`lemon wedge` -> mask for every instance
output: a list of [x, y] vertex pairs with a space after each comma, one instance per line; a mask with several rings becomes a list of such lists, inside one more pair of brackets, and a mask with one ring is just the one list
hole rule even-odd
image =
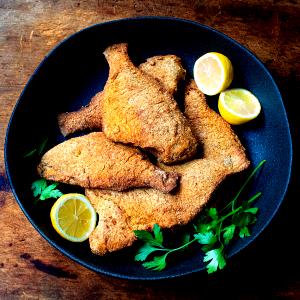
[[220, 94], [218, 102], [218, 108], [221, 115], [227, 122], [233, 125], [237, 125], [245, 123], [256, 118], [259, 114], [261, 110], [261, 106], [259, 100], [249, 91], [245, 89], [232, 89], [224, 91]]
[[84, 195], [75, 193], [70, 193], [62, 196], [56, 201], [52, 207], [50, 214], [51, 221], [54, 228], [62, 237], [70, 241], [75, 242], [81, 242], [87, 239], [96, 226], [96, 213], [94, 209], [89, 201]]
[[232, 64], [228, 57], [220, 53], [214, 52], [209, 52], [197, 59], [195, 63], [193, 72], [195, 81], [198, 87], [204, 94], [212, 96], [217, 94], [224, 90], [231, 84], [233, 77], [233, 69]]

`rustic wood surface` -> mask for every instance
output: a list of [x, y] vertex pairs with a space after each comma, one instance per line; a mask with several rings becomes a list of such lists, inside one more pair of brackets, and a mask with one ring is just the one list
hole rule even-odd
[[[220, 296], [224, 299], [271, 299], [275, 298], [300, 299], [299, 244], [299, 157], [299, 112], [298, 107], [300, 91], [300, 0], [251, 0], [245, 1], [223, 0], [192, 1], [176, 0], [136, 1], [100, 0], [96, 1], [30, 0], [24, 1], [0, 0], [0, 193], [0, 299], [63, 299], [99, 298], [104, 299], [210, 299]], [[291, 129], [294, 139], [294, 170], [289, 190], [286, 199], [274, 221], [252, 246], [230, 261], [228, 268], [223, 273], [207, 278], [206, 274], [198, 274], [184, 279], [152, 283], [129, 282], [98, 275], [69, 260], [48, 244], [33, 228], [21, 212], [11, 192], [5, 173], [3, 153], [6, 127], [13, 108], [27, 80], [47, 52], [65, 37], [89, 25], [114, 19], [145, 15], [174, 16], [194, 20], [213, 27], [232, 37], [255, 53], [269, 69], [275, 78], [281, 90], [290, 121]]]

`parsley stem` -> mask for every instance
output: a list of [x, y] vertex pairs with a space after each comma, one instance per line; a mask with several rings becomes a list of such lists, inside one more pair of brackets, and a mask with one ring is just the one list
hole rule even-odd
[[253, 202], [260, 196], [261, 196], [261, 194], [263, 193], [259, 192], [257, 193], [248, 200], [248, 203], [252, 203]]
[[33, 155], [37, 152], [37, 149], [34, 149], [26, 153], [23, 157], [25, 158], [29, 157]]
[[231, 204], [232, 208], [232, 212], [234, 210], [235, 204], [238, 198], [246, 186], [252, 178], [256, 173], [262, 166], [266, 161], [267, 160], [262, 160], [256, 167], [248, 177], [240, 189], [235, 196], [232, 201], [227, 204], [221, 211], [223, 211], [229, 207]]
[[188, 246], [198, 240], [195, 238], [194, 239], [181, 246], [177, 248], [171, 249], [170, 248], [169, 253], [173, 252], [178, 251]]
[[[237, 208], [226, 215], [216, 222], [216, 224], [217, 224], [224, 221], [226, 219], [232, 215], [233, 215], [239, 211], [244, 207], [241, 206]], [[260, 192], [258, 192], [247, 201], [249, 203], [251, 203], [257, 199], [262, 193]]]
[[235, 205], [236, 201], [246, 186], [252, 178], [261, 167], [266, 161], [267, 160], [262, 160], [256, 167], [249, 176], [244, 183], [232, 201], [232, 210], [234, 210]]
[[218, 239], [221, 245], [223, 246], [223, 244], [221, 240], [221, 234], [223, 222], [223, 219], [220, 223], [220, 226], [219, 224], [217, 235], [218, 235]]
[[173, 250], [174, 249], [164, 248], [155, 248], [158, 249], [154, 251], [164, 251], [168, 252]]
[[[216, 224], [218, 224], [220, 223], [217, 234], [218, 235], [218, 239], [221, 245], [221, 246], [223, 250], [224, 246], [220, 238], [222, 230], [222, 223], [229, 217], [240, 211], [240, 210], [244, 207], [240, 206], [226, 215], [220, 219], [218, 220]], [[164, 255], [166, 256], [173, 252], [175, 252], [181, 250], [185, 248], [196, 241], [198, 240], [195, 238], [190, 241], [179, 247], [171, 249], [165, 248], [159, 248], [155, 251], [165, 251], [168, 252]], [[246, 202], [251, 203], [257, 199], [261, 194], [261, 192], [258, 192], [250, 198], [250, 199]]]
[[41, 155], [44, 151], [45, 148], [48, 142], [48, 137], [45, 137], [42, 142], [37, 151], [38, 151], [38, 155]]

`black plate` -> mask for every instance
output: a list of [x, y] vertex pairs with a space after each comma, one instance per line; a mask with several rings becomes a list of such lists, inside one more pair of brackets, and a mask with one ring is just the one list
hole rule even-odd
[[[260, 209], [259, 219], [253, 228], [251, 237], [238, 240], [229, 250], [229, 257], [240, 251], [253, 241], [272, 219], [284, 197], [289, 182], [292, 159], [292, 149], [289, 127], [281, 96], [275, 83], [268, 71], [254, 55], [242, 46], [227, 36], [211, 28], [189, 21], [171, 18], [146, 17], [142, 18], [119, 20], [96, 25], [76, 33], [64, 41], [49, 53], [34, 73], [23, 91], [11, 117], [7, 132], [5, 148], [5, 159], [7, 174], [14, 194], [22, 210], [37, 231], [53, 246], [70, 258], [90, 269], [100, 273], [128, 279], [146, 279], [150, 280], [175, 277], [203, 270], [202, 255], [197, 251], [192, 251], [162, 272], [148, 271], [133, 261], [134, 249], [129, 249], [104, 257], [99, 257], [91, 254], [88, 243], [75, 244], [62, 239], [52, 228], [49, 217], [50, 206], [54, 203], [50, 200], [34, 206], [29, 184], [36, 178], [34, 162], [23, 158], [24, 153], [34, 148], [45, 136], [49, 137], [50, 147], [63, 140], [58, 130], [56, 118], [58, 112], [74, 110], [87, 103], [92, 96], [103, 88], [108, 74], [108, 66], [102, 54], [103, 50], [110, 44], [128, 41], [132, 58], [136, 65], [152, 55], [173, 53], [181, 57], [190, 78], [195, 60], [204, 53], [214, 51], [227, 55], [233, 63], [235, 74], [234, 81], [231, 87], [242, 87], [250, 90], [260, 99], [262, 106], [262, 113], [258, 119], [245, 125], [235, 128], [248, 152], [248, 155], [254, 166], [262, 159], [266, 159], [267, 163], [255, 187], [255, 191], [262, 191], [263, 196], [256, 202]], [[209, 103], [216, 103], [216, 99], [212, 98]]]

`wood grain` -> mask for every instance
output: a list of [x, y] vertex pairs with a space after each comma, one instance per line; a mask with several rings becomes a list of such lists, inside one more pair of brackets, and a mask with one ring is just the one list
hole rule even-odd
[[117, 299], [210, 299], [218, 296], [243, 299], [263, 299], [276, 297], [290, 299], [300, 299], [299, 248], [293, 244], [300, 234], [292, 228], [299, 228], [297, 214], [298, 208], [295, 193], [299, 184], [299, 168], [295, 167], [287, 198], [279, 214], [275, 220], [254, 245], [232, 260], [226, 271], [218, 275], [208, 278], [204, 273], [179, 280], [156, 283], [142, 283], [119, 280], [98, 275], [67, 259], [40, 237], [21, 212], [10, 190], [5, 173], [3, 152], [6, 127], [13, 108], [21, 91], [32, 73], [46, 54], [65, 37], [81, 29], [96, 23], [121, 18], [148, 15], [173, 16], [194, 20], [213, 27], [232, 37], [255, 53], [270, 70], [279, 84], [288, 113], [294, 138], [294, 165], [299, 166], [299, 160], [296, 154], [299, 149], [299, 111], [296, 106], [300, 91], [300, 2], [296, 0], [253, 0], [243, 1], [225, 0], [187, 1], [177, 0], [137, 1], [133, 0], [125, 1], [110, 0], [106, 1], [47, 1], [33, 0], [23, 1], [1, 0], [0, 5], [0, 190], [0, 228], [2, 229], [0, 243], [0, 299], [80, 299], [84, 298]]

